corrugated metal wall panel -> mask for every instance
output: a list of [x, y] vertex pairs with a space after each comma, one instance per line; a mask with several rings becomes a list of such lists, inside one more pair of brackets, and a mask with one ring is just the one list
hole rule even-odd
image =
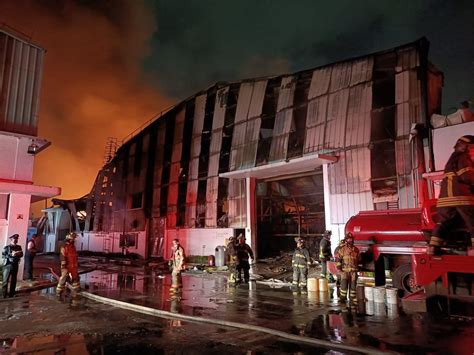
[[185, 116], [185, 107], [178, 112], [176, 116], [174, 132], [173, 139], [173, 143], [175, 144], [182, 141], [183, 137], [184, 122]]
[[346, 159], [347, 188], [348, 193], [356, 193], [368, 191], [371, 191], [371, 171], [370, 150], [366, 148], [347, 150], [345, 155]]
[[217, 154], [213, 154], [209, 156], [209, 160], [208, 175], [209, 177], [216, 176], [218, 175], [219, 165], [220, 155], [219, 151]]
[[205, 93], [204, 95], [200, 95], [195, 98], [195, 110], [194, 115], [193, 132], [193, 136], [199, 136], [202, 134], [205, 112], [206, 100], [207, 96]]
[[408, 137], [400, 140], [395, 141], [396, 167], [398, 179], [398, 186], [399, 208], [414, 208], [414, 192], [415, 186], [413, 185], [412, 170], [413, 166], [412, 161], [412, 154]]
[[182, 149], [182, 142], [178, 142], [180, 143], [176, 143], [173, 145], [173, 149], [171, 161], [174, 163], [176, 162], [180, 162], [181, 161]]
[[330, 88], [330, 92], [335, 92], [345, 88], [349, 87], [351, 76], [352, 62], [343, 62], [345, 63], [334, 64], [331, 76]]
[[193, 158], [199, 157], [201, 149], [201, 136], [197, 136], [193, 138], [191, 144], [191, 148], [190, 157]]
[[220, 152], [221, 148], [222, 140], [222, 134], [223, 136], [222, 130], [216, 130], [218, 131], [213, 131], [211, 136], [210, 153], [216, 153]]
[[[266, 79], [262, 81], [258, 81], [254, 83], [252, 95], [250, 104], [249, 111], [247, 118], [253, 118], [261, 116], [262, 111], [263, 101], [265, 94], [267, 83]], [[240, 97], [239, 100], [240, 102]]]
[[194, 180], [198, 179], [199, 158], [200, 157], [196, 157], [196, 158], [191, 159], [189, 163], [188, 174], [188, 181]]
[[190, 228], [194, 228], [195, 227], [196, 215], [197, 207], [195, 203], [193, 204], [188, 204], [186, 205], [185, 216], [185, 222], [186, 226]]
[[253, 82], [246, 82], [241, 84], [239, 91], [236, 112], [234, 122], [236, 124], [244, 121], [247, 119], [250, 108], [250, 104], [252, 97], [253, 90], [254, 84]]
[[218, 183], [219, 179], [216, 175], [216, 177], [209, 178], [207, 179], [206, 200], [206, 206], [205, 223], [206, 227], [215, 227], [217, 222], [217, 207], [218, 187]]
[[242, 167], [255, 167], [255, 162], [257, 150], [259, 135], [261, 123], [261, 117], [256, 118], [248, 121], [246, 129], [246, 143], [243, 149], [243, 156]]
[[421, 112], [421, 95], [420, 82], [418, 79], [416, 71], [413, 70], [409, 71], [407, 70], [395, 75], [396, 98], [397, 108], [396, 119], [397, 137], [408, 135], [410, 131], [412, 123], [419, 123], [422, 121]]
[[279, 112], [276, 115], [274, 128], [269, 157], [270, 162], [271, 161], [285, 160], [287, 156], [289, 134], [291, 129], [293, 117], [293, 109], [287, 109], [287, 110]]
[[309, 102], [308, 107], [306, 125], [306, 131], [304, 147], [304, 154], [315, 152], [323, 149], [324, 143], [325, 126], [327, 111], [328, 95], [324, 95]]
[[349, 89], [345, 89], [329, 95], [327, 122], [325, 137], [325, 148], [330, 149], [339, 149], [344, 147], [345, 139], [346, 119], [349, 94]]
[[408, 71], [404, 71], [395, 75], [395, 103], [399, 104], [400, 103], [405, 102], [409, 100], [409, 73]]
[[287, 77], [283, 77], [281, 82], [278, 99], [277, 106], [277, 112], [278, 112], [293, 105], [293, 101], [296, 84], [296, 78], [293, 76], [289, 76]]
[[348, 107], [346, 130], [346, 139], [345, 146], [348, 147], [365, 144], [369, 144], [370, 140], [371, 120], [372, 92], [371, 82], [366, 84], [358, 85], [350, 88]]
[[13, 37], [0, 30], [0, 130], [9, 131], [31, 135], [37, 135], [39, 93], [42, 76], [44, 50], [38, 47]]
[[371, 192], [362, 192], [364, 193], [352, 194], [340, 194], [330, 195], [331, 221], [329, 221], [333, 224], [345, 224], [349, 218], [361, 211], [373, 210], [373, 205]]
[[416, 48], [410, 47], [412, 48], [406, 48], [398, 50], [397, 55], [398, 53], [397, 64], [398, 70], [403, 70], [412, 69], [419, 66], [419, 56], [418, 51]]
[[189, 180], [188, 183], [187, 187], [186, 202], [188, 204], [195, 204], [197, 200], [198, 180]]
[[372, 80], [373, 64], [373, 57], [368, 57], [352, 62], [351, 77], [350, 84], [351, 86], [368, 81]]
[[308, 101], [314, 98], [322, 95], [328, 93], [330, 81], [331, 77], [332, 67], [324, 67], [326, 68], [316, 69], [313, 73], [312, 78], [308, 95]]
[[226, 110], [226, 106], [229, 89], [229, 87], [225, 87], [218, 90], [216, 96], [215, 104], [214, 109], [213, 122], [212, 129], [214, 130], [223, 129]]

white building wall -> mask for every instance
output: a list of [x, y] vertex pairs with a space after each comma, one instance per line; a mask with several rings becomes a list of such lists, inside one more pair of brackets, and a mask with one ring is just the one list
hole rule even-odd
[[32, 138], [27, 137], [10, 135], [8, 134], [0, 134], [0, 178], [3, 179], [9, 180], [32, 181], [34, 156], [27, 153], [28, 147], [32, 142]]
[[[31, 196], [24, 194], [10, 194], [8, 217], [8, 229], [7, 234], [4, 240], [4, 245], [9, 243], [8, 237], [14, 234], [19, 234], [18, 243], [22, 248], [25, 253], [28, 225]], [[23, 262], [24, 258], [22, 258], [20, 264], [18, 275], [20, 281], [23, 277]]]

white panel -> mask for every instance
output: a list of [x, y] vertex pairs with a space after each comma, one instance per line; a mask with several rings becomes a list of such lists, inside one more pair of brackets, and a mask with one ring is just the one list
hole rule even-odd
[[218, 183], [219, 179], [216, 175], [216, 177], [208, 178], [207, 181], [206, 197], [206, 201], [209, 202], [217, 201], [218, 195]]
[[372, 88], [370, 83], [355, 86], [350, 89], [346, 128], [346, 139], [345, 146], [347, 147], [364, 144], [368, 144], [370, 140], [371, 117]]
[[395, 103], [401, 103], [409, 100], [410, 95], [409, 90], [409, 73], [408, 71], [404, 71], [395, 75]]
[[[172, 157], [171, 160], [174, 164], [174, 162], [179, 162], [181, 161], [182, 151], [182, 142], [178, 143], [175, 143], [173, 147]], [[138, 157], [137, 158], [138, 160]]]
[[246, 82], [241, 84], [238, 96], [238, 100], [234, 122], [236, 124], [243, 121], [247, 119], [250, 106], [251, 98], [252, 98], [253, 88], [254, 84], [250, 82]]
[[289, 109], [281, 112], [278, 112], [276, 116], [273, 137], [270, 150], [269, 159], [270, 161], [283, 160], [287, 157], [288, 139], [290, 131], [293, 118], [293, 110]]
[[254, 83], [253, 91], [250, 105], [249, 112], [247, 118], [254, 118], [260, 116], [262, 111], [263, 101], [264, 100], [267, 83], [266, 79], [263, 81], [258, 81]]
[[205, 114], [206, 99], [207, 97], [205, 93], [204, 95], [200, 95], [195, 98], [195, 110], [194, 115], [193, 132], [193, 136], [199, 136], [202, 134], [204, 118]]
[[328, 95], [326, 95], [313, 100], [308, 103], [308, 108], [306, 124], [307, 127], [312, 127], [324, 123], [326, 120], [327, 111]]
[[344, 142], [346, 123], [347, 109], [349, 94], [349, 90], [345, 89], [330, 95], [329, 97], [327, 123], [325, 138], [325, 147], [329, 149], [336, 149], [344, 147]]
[[196, 213], [196, 205], [194, 204], [188, 204], [186, 205], [185, 216], [185, 225], [191, 228], [195, 227]]
[[205, 226], [208, 227], [216, 227], [217, 223], [217, 202], [210, 202], [206, 203], [206, 207]]
[[173, 138], [173, 143], [175, 144], [182, 141], [184, 125], [185, 114], [185, 110], [184, 108], [178, 112], [175, 119], [175, 126]]
[[169, 182], [170, 184], [176, 182], [178, 182], [180, 170], [180, 164], [179, 162], [177, 163], [172, 163], [171, 165], [170, 174], [170, 178]]
[[189, 165], [188, 173], [189, 177], [189, 180], [193, 180], [198, 179], [198, 172], [199, 162], [199, 158], [194, 158], [190, 160]]
[[308, 100], [309, 100], [327, 93], [328, 92], [331, 75], [332, 67], [327, 67], [323, 68], [314, 70], [312, 77], [308, 96]]
[[220, 152], [221, 148], [222, 140], [222, 134], [223, 136], [222, 130], [217, 130], [219, 131], [213, 131], [211, 136], [210, 153], [215, 153]]
[[209, 156], [209, 161], [208, 176], [210, 177], [219, 175], [218, 174], [220, 153], [218, 153]]
[[224, 125], [227, 97], [228, 97], [229, 87], [225, 87], [223, 88], [218, 90], [216, 96], [215, 104], [214, 109], [213, 124], [212, 129], [214, 130], [222, 128]]
[[418, 50], [415, 48], [412, 47], [408, 48], [402, 49], [397, 52], [398, 56], [397, 67], [403, 70], [411, 69], [416, 67], [419, 66], [419, 59]]
[[296, 84], [296, 80], [294, 76], [283, 77], [280, 87], [277, 106], [277, 112], [278, 112], [293, 105], [293, 101]]
[[331, 76], [330, 88], [330, 92], [334, 92], [349, 86], [351, 78], [351, 62], [344, 62], [346, 63], [334, 64]]
[[178, 184], [176, 183], [170, 183], [170, 185], [168, 187], [168, 212], [170, 212], [170, 206], [173, 206], [177, 204], [178, 192]]
[[192, 139], [190, 157], [193, 158], [199, 157], [201, 148], [201, 136], [199, 135]]
[[351, 86], [368, 81], [372, 80], [373, 64], [373, 57], [368, 57], [353, 61], [352, 64], [351, 79], [350, 84]]

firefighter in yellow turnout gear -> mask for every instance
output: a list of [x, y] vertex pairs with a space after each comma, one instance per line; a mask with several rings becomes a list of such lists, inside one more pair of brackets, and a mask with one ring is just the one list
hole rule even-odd
[[431, 237], [428, 250], [428, 254], [437, 254], [445, 243], [446, 239], [446, 233], [453, 223], [457, 214], [461, 216], [465, 223], [469, 231], [471, 240], [471, 247], [474, 247], [474, 163], [471, 158], [469, 153], [469, 149], [474, 143], [474, 136], [470, 135], [466, 135], [459, 138], [454, 147], [454, 151], [446, 164], [439, 197], [437, 201], [437, 206], [438, 222]]
[[354, 239], [351, 233], [347, 233], [344, 244], [339, 248], [336, 258], [337, 269], [341, 271], [341, 287], [339, 299], [340, 302], [346, 302], [349, 286], [350, 284], [350, 291], [349, 298], [353, 304], [357, 304], [357, 297], [356, 291], [358, 266], [360, 258], [360, 256], [358, 248], [354, 246]]
[[304, 247], [304, 240], [300, 238], [297, 241], [297, 246], [293, 255], [292, 263], [293, 271], [293, 280], [291, 289], [295, 292], [299, 289], [303, 292], [307, 292], [307, 280], [308, 272], [311, 262], [309, 251]]
[[175, 293], [179, 291], [182, 287], [182, 278], [181, 274], [184, 269], [185, 271], [185, 252], [178, 239], [174, 239], [172, 249], [172, 259], [170, 260], [172, 269], [172, 282], [170, 292]]

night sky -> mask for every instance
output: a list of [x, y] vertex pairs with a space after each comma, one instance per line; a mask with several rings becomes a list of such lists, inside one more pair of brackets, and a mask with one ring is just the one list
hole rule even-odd
[[462, 100], [474, 99], [474, 1], [417, 0], [397, 1], [320, 1], [240, 0], [236, 1], [124, 0], [78, 0], [74, 1], [46, 0], [0, 0], [0, 21], [26, 34], [47, 50], [42, 88], [39, 135], [53, 142], [52, 146], [37, 156], [34, 183], [63, 187], [63, 198], [77, 198], [89, 192], [103, 160], [107, 136], [122, 138], [164, 109], [219, 81], [236, 81], [253, 77], [294, 72], [397, 46], [425, 36], [431, 41], [430, 59], [444, 74], [443, 113], [452, 113]]

